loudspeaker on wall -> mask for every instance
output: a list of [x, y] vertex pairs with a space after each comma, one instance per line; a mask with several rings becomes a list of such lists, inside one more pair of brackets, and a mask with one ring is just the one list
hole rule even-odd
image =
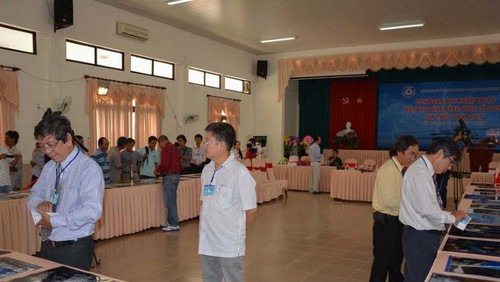
[[257, 63], [257, 76], [261, 77], [265, 79], [266, 79], [267, 75], [268, 60], [258, 60]]
[[73, 25], [73, 0], [54, 0], [54, 32], [58, 29], [65, 28], [69, 26]]

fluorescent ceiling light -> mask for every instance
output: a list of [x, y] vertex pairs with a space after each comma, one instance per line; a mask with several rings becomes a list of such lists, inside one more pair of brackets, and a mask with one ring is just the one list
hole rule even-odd
[[420, 21], [415, 22], [414, 20], [414, 22], [396, 23], [387, 24], [383, 24], [377, 28], [382, 31], [387, 30], [401, 29], [408, 28], [421, 27], [425, 25], [425, 23]]
[[191, 0], [174, 0], [176, 1], [171, 1], [165, 3], [168, 5], [173, 5], [189, 2], [193, 1]]
[[275, 42], [286, 41], [295, 40], [296, 38], [296, 36], [292, 37], [282, 38], [273, 39], [263, 40], [259, 41], [262, 43], [268, 43]]

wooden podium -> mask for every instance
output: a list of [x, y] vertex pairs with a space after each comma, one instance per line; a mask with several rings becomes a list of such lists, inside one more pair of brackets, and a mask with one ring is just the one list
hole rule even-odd
[[493, 158], [493, 150], [490, 146], [481, 144], [475, 144], [468, 149], [469, 156], [470, 162], [470, 166], [471, 172], [475, 172], [479, 171], [479, 167], [481, 167], [481, 172], [488, 172], [488, 167]]

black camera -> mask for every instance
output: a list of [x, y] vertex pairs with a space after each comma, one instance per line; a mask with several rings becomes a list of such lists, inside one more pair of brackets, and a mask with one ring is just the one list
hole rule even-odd
[[461, 119], [459, 119], [459, 124], [461, 124], [454, 129], [455, 133], [455, 136], [459, 135], [461, 132], [462, 137], [460, 140], [464, 143], [466, 147], [470, 147], [472, 144], [472, 134], [470, 129], [466, 126], [465, 122]]

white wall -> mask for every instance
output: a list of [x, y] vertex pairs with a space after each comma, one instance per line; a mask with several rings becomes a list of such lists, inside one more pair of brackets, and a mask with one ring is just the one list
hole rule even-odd
[[[0, 12], [0, 22], [37, 31], [37, 56], [0, 49], [0, 64], [20, 67], [24, 72], [19, 72], [20, 112], [15, 118], [14, 128], [21, 134], [19, 146], [25, 156], [30, 156], [34, 142], [33, 128], [43, 115], [43, 110], [37, 110], [37, 103], [44, 108], [53, 106], [55, 101], [67, 95], [71, 96], [73, 102], [68, 116], [75, 131], [86, 138], [89, 136], [89, 119], [85, 109], [85, 74], [112, 79], [167, 87], [166, 93], [174, 112], [166, 102], [165, 107], [166, 116], [163, 122], [163, 133], [173, 140], [179, 134], [185, 134], [192, 145], [195, 133], [202, 133], [207, 123], [206, 94], [241, 99], [241, 121], [238, 134], [242, 139], [254, 134], [254, 102], [258, 94], [254, 86], [252, 96], [244, 94], [194, 85], [187, 83], [187, 67], [192, 66], [224, 74], [243, 78], [255, 82], [255, 70], [256, 56], [240, 50], [107, 5], [89, 0], [83, 1], [73, 1], [74, 25], [53, 33], [52, 0], [39, 0], [2, 0]], [[125, 52], [125, 71], [116, 70], [65, 61], [65, 39], [71, 39], [119, 50]], [[129, 58], [130, 52], [176, 63], [175, 81], [130, 73]], [[116, 35], [116, 21], [124, 21], [148, 29], [151, 38], [147, 41], [140, 41]], [[197, 114], [201, 117], [197, 122], [185, 125], [183, 119], [186, 114]], [[44, 80], [67, 81], [69, 82], [49, 82]], [[24, 163], [29, 162], [29, 157], [24, 157]], [[180, 129], [175, 121], [174, 114], [180, 125]]]

